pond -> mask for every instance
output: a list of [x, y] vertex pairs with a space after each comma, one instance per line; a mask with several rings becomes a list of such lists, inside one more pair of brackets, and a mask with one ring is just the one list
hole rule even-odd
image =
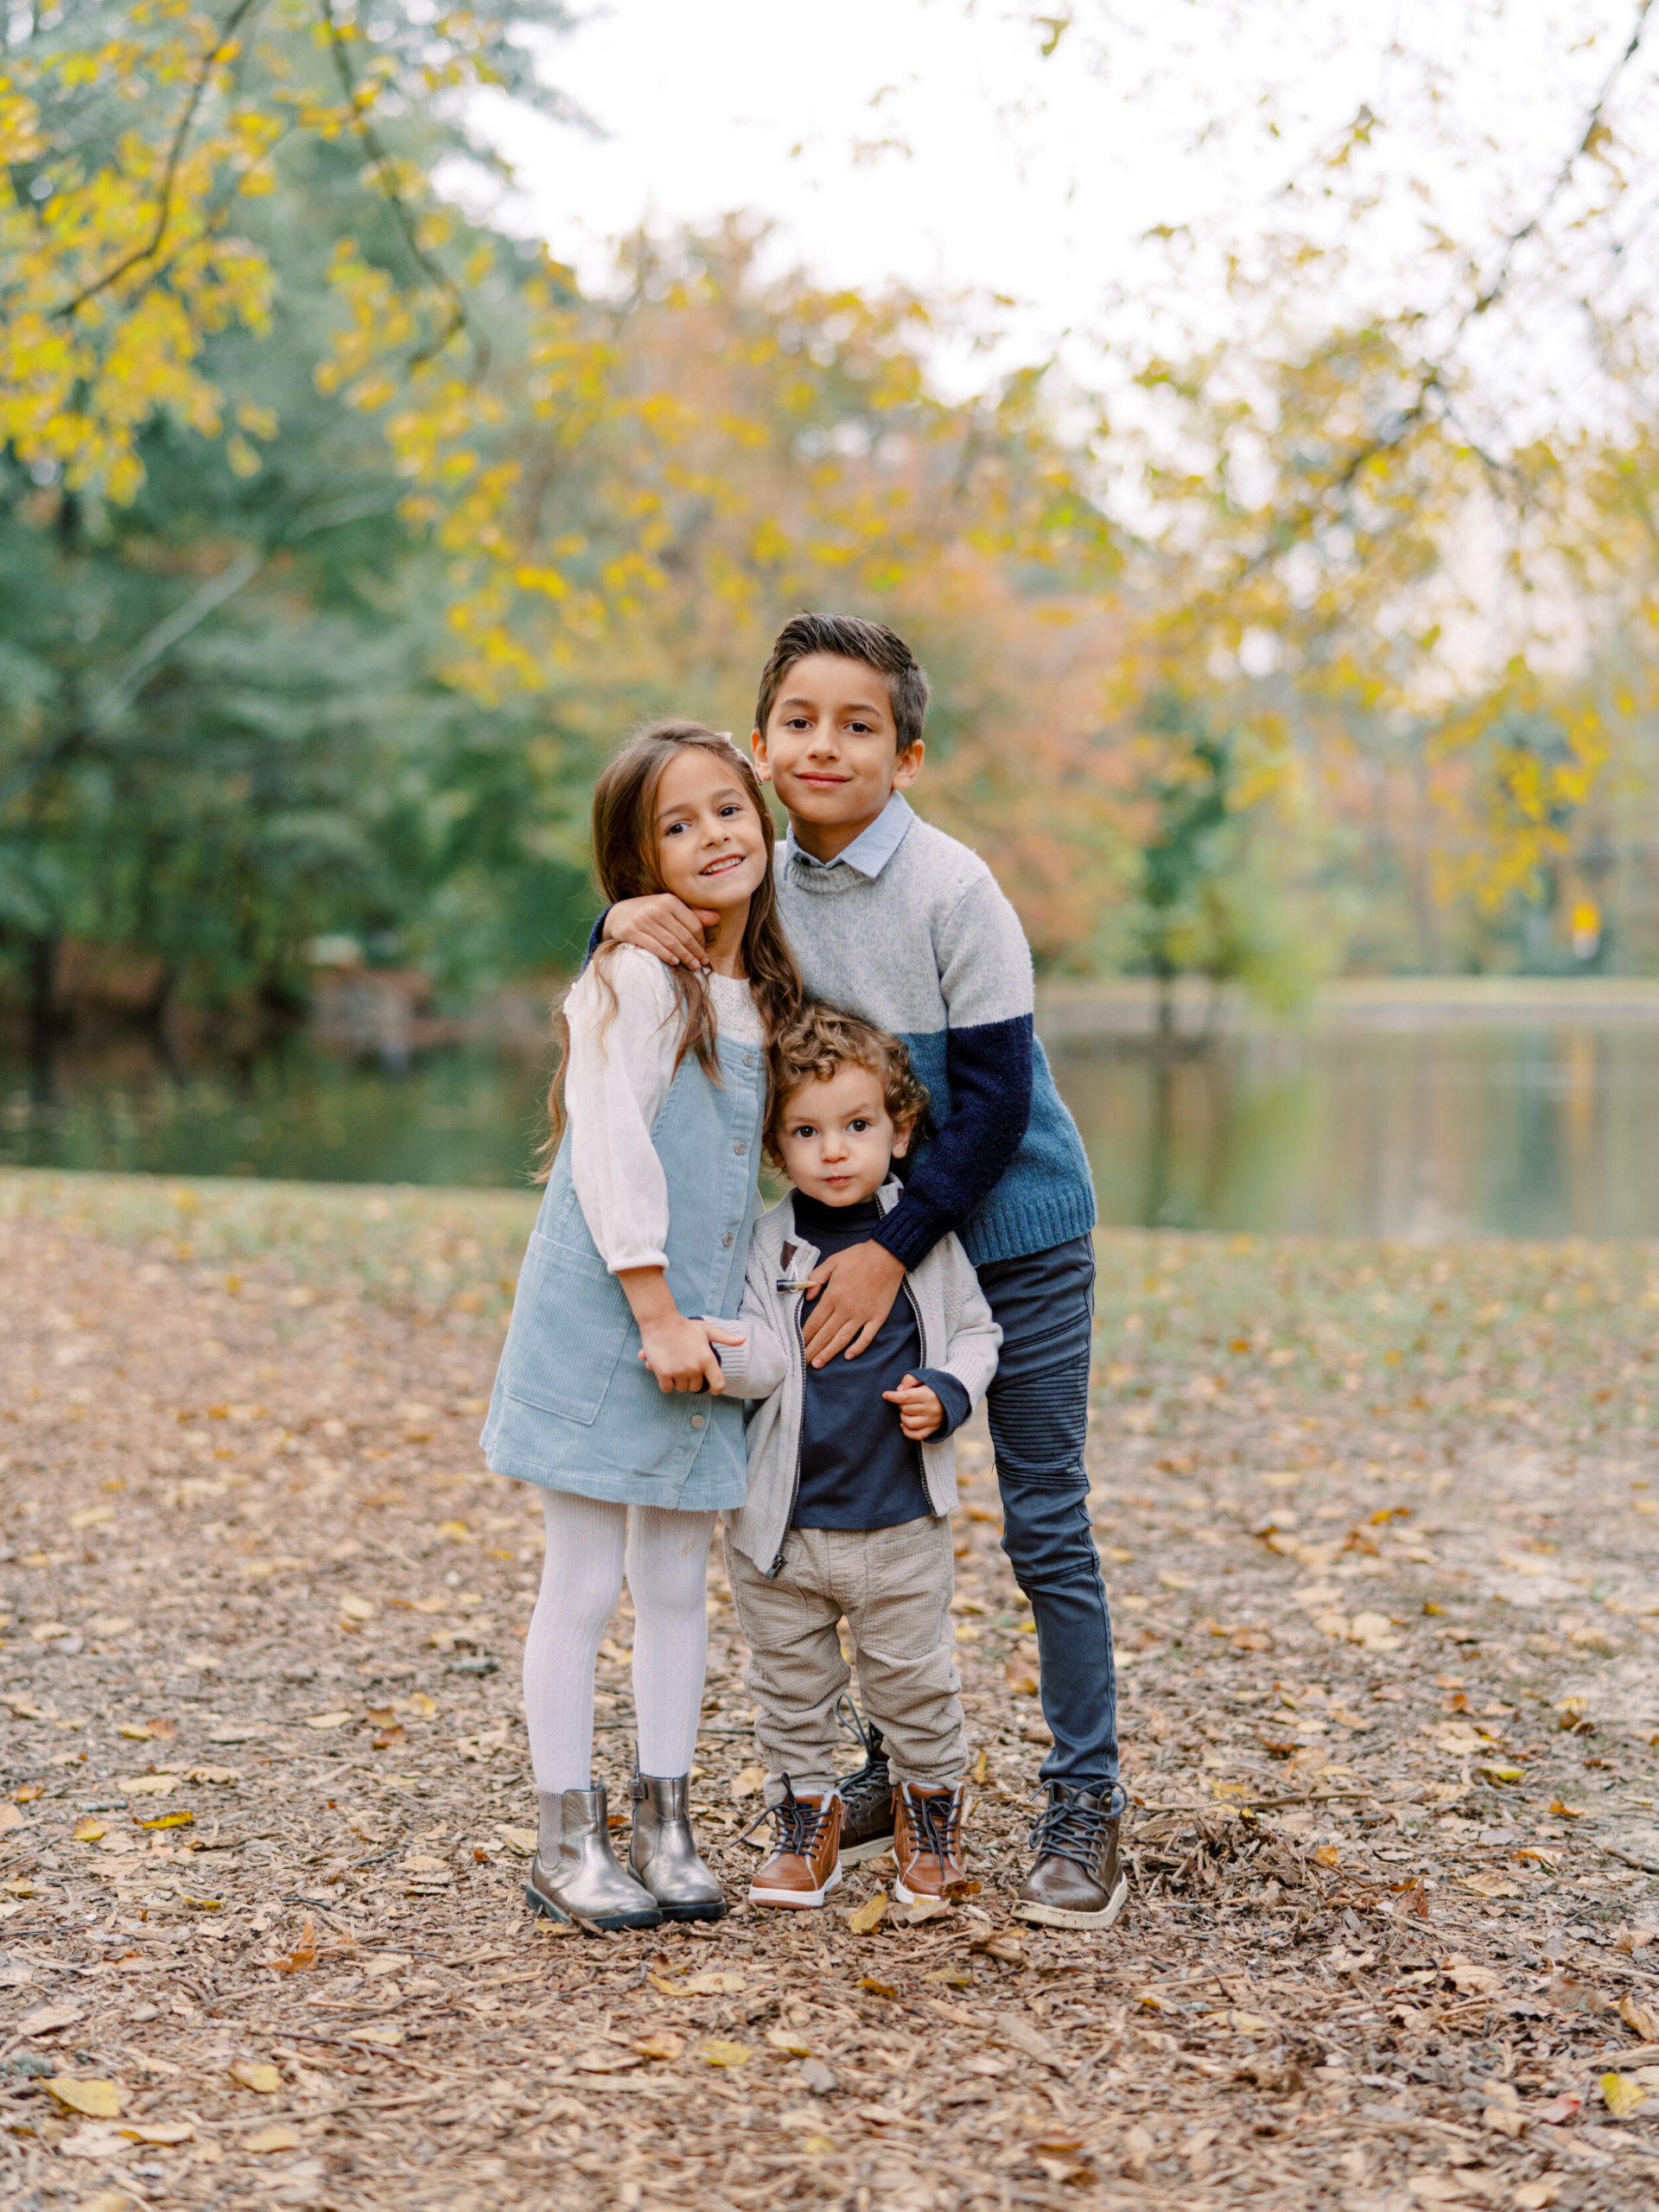
[[[1267, 1233], [1353, 1234], [1418, 1238], [1460, 1235], [1659, 1236], [1659, 1024], [1569, 1022], [1460, 1025], [1442, 1020], [1421, 1027], [1224, 1035], [1208, 1052], [1160, 1062], [1139, 1041], [1118, 1037], [1055, 1050], [1055, 1074], [1088, 1143], [1106, 1223]], [[48, 1072], [0, 1059], [0, 1165], [496, 1187], [522, 1179], [541, 1133], [544, 1071], [531, 1059], [454, 1048], [418, 1055], [401, 1074], [332, 1055], [302, 1038], [241, 1067], [211, 1063], [171, 1069], [139, 1041], [94, 1057], [64, 1052]]]

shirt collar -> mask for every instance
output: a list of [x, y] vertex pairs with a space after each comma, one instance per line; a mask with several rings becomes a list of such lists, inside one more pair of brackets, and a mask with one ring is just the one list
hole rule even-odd
[[880, 814], [830, 862], [819, 861], [797, 842], [792, 825], [787, 836], [785, 851], [785, 864], [797, 860], [805, 868], [826, 874], [842, 865], [871, 880], [877, 878], [902, 842], [916, 817], [901, 793], [895, 789]]

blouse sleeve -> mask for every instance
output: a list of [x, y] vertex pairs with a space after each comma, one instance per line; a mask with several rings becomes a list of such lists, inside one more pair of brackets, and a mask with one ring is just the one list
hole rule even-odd
[[671, 1084], [677, 1033], [676, 995], [667, 970], [653, 956], [639, 948], [621, 946], [605, 963], [618, 1003], [609, 1019], [608, 995], [591, 963], [564, 1001], [570, 1039], [565, 1085], [573, 1184], [588, 1230], [609, 1270], [665, 1266], [669, 1212], [666, 1179], [650, 1134]]

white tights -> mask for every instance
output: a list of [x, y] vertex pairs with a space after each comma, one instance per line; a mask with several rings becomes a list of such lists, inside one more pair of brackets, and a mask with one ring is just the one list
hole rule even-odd
[[716, 1515], [613, 1504], [550, 1490], [542, 1493], [547, 1539], [543, 1579], [524, 1649], [524, 1677], [529, 1738], [537, 1787], [542, 1793], [589, 1788], [592, 1782], [594, 1671], [599, 1643], [619, 1599], [625, 1570], [635, 1611], [632, 1666], [640, 1771], [662, 1777], [684, 1775], [692, 1764], [707, 1659], [707, 1559]]

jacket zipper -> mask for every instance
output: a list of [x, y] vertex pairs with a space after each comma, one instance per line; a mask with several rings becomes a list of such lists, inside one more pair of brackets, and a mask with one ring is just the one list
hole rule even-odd
[[[797, 1446], [791, 1491], [785, 1522], [785, 1547], [788, 1530], [792, 1524], [801, 1480], [804, 1420], [804, 1300], [796, 1300], [795, 1317], [798, 1345], [801, 1354], [801, 1417], [797, 1425]], [[776, 1579], [785, 1565], [786, 1548], [781, 1548], [764, 1579], [769, 1581]]]
[[[920, 1364], [925, 1368], [930, 1364], [924, 1319], [918, 1302], [911, 1287], [910, 1272], [906, 1270], [904, 1281], [904, 1287], [916, 1319], [918, 1339], [922, 1356]], [[918, 1459], [925, 1496], [931, 1509], [936, 1505], [929, 1482], [925, 1452], [926, 1439], [918, 1443]]]

